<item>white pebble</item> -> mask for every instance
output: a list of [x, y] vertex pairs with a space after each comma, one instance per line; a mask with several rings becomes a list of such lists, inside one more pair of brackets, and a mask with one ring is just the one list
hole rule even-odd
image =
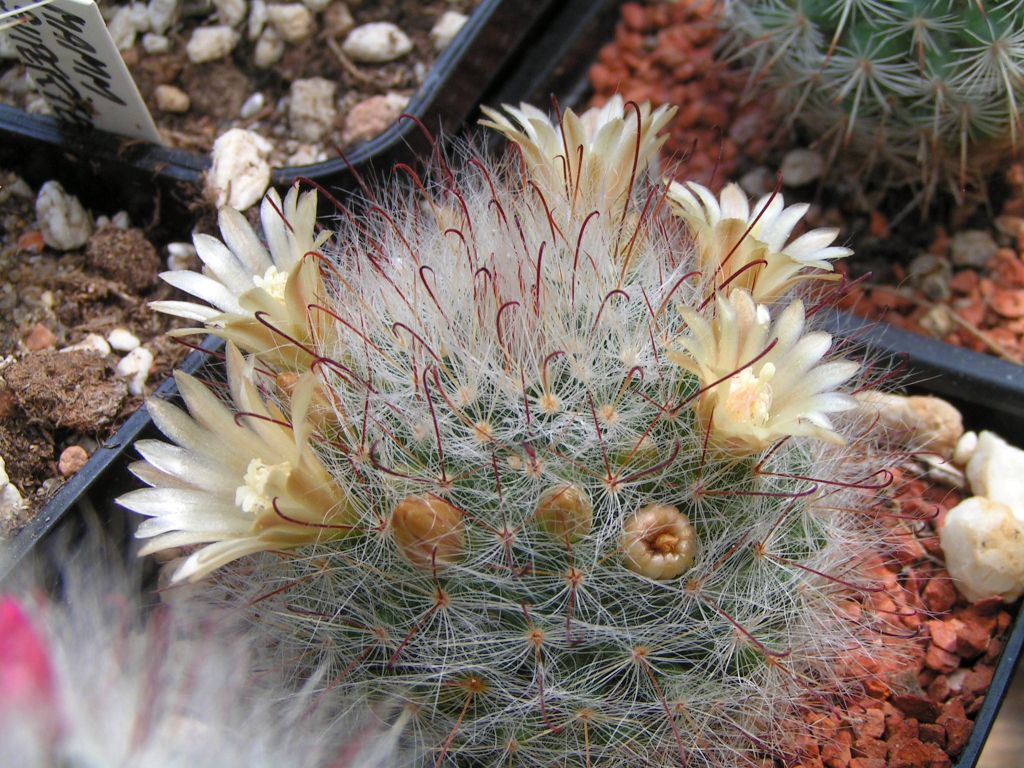
[[430, 36], [436, 50], [440, 51], [447, 47], [462, 28], [468, 19], [466, 15], [453, 11], [446, 11], [439, 18], [430, 31]]
[[789, 151], [784, 157], [780, 170], [783, 180], [783, 185], [787, 187], [799, 187], [818, 179], [822, 175], [824, 168], [824, 160], [820, 153], [813, 150], [800, 148]]
[[361, 63], [383, 63], [403, 57], [412, 50], [413, 44], [406, 34], [395, 25], [389, 22], [374, 22], [354, 28], [348, 35], [342, 45], [343, 51], [354, 61]]
[[149, 32], [151, 29], [151, 21], [149, 15], [149, 11], [145, 3], [139, 2], [134, 2], [128, 6], [131, 20], [136, 32], [141, 33]]
[[244, 211], [260, 200], [270, 184], [271, 170], [268, 159], [273, 149], [271, 142], [257, 133], [240, 129], [231, 129], [215, 140], [212, 155], [212, 165], [207, 175], [206, 185], [217, 206], [227, 205], [240, 211]]
[[84, 245], [92, 233], [92, 220], [76, 197], [66, 193], [58, 181], [48, 181], [40, 188], [35, 204], [35, 213], [46, 244], [57, 250], [64, 251], [76, 249]]
[[167, 261], [168, 269], [174, 271], [191, 269], [196, 263], [197, 257], [197, 253], [193, 244], [185, 242], [172, 242], [167, 245], [168, 256]]
[[168, 30], [177, 18], [179, 13], [180, 0], [150, 0], [147, 7], [148, 11], [150, 26], [153, 32], [162, 35]]
[[84, 351], [92, 351], [103, 355], [111, 354], [111, 347], [107, 341], [100, 334], [90, 333], [82, 340], [74, 344], [68, 346], [61, 349], [60, 352]]
[[131, 227], [131, 221], [128, 212], [124, 210], [118, 210], [113, 216], [110, 221], [110, 224], [114, 227], [120, 229], [127, 229]]
[[992, 596], [999, 596], [1011, 603], [1024, 593], [1024, 527], [1007, 505], [976, 495], [963, 501], [948, 512], [939, 534], [947, 569], [963, 595], [971, 602]]
[[190, 61], [194, 63], [202, 63], [221, 59], [227, 56], [239, 42], [240, 37], [239, 33], [230, 27], [223, 25], [201, 27], [194, 30], [186, 47], [186, 52]]
[[240, 109], [239, 116], [243, 119], [248, 119], [252, 117], [262, 110], [265, 104], [265, 98], [261, 92], [255, 92], [248, 97], [242, 105]]
[[979, 434], [977, 445], [966, 466], [965, 473], [970, 483], [972, 493], [1009, 506], [1017, 519], [1024, 525], [1024, 451], [1012, 446], [997, 435], [988, 431], [983, 431]]
[[246, 19], [248, 8], [246, 0], [213, 0], [213, 4], [217, 11], [218, 20], [223, 24], [232, 28], [237, 27]]
[[260, 36], [267, 21], [268, 15], [268, 7], [265, 0], [254, 0], [251, 4], [247, 24], [247, 39], [252, 42], [256, 41]]
[[154, 361], [153, 355], [146, 347], [139, 346], [123, 357], [117, 364], [115, 370], [118, 376], [129, 379], [128, 390], [130, 394], [137, 396], [144, 394], [146, 381]]
[[953, 462], [960, 467], [965, 467], [977, 448], [979, 438], [976, 432], [972, 431], [968, 431], [962, 435], [955, 448], [953, 456]]
[[146, 33], [142, 39], [142, 45], [147, 54], [156, 55], [167, 53], [171, 50], [171, 42], [169, 38], [163, 35], [154, 33]]
[[0, 456], [0, 530], [13, 526], [24, 506], [24, 500], [19, 490], [10, 480], [6, 471], [4, 458]]
[[268, 6], [268, 19], [283, 40], [289, 43], [297, 43], [311, 36], [314, 30], [314, 16], [308, 7], [298, 3]]
[[131, 6], [121, 6], [116, 11], [107, 26], [110, 35], [118, 50], [124, 51], [133, 47], [138, 30], [135, 25]]
[[266, 69], [271, 67], [279, 61], [283, 55], [286, 44], [272, 28], [266, 27], [263, 31], [255, 45], [254, 52], [254, 63], [259, 68]]
[[290, 91], [289, 110], [289, 123], [296, 138], [302, 141], [313, 142], [321, 140], [333, 127], [337, 114], [334, 103], [336, 84], [323, 78], [293, 80]]
[[112, 330], [108, 333], [106, 339], [112, 349], [122, 352], [129, 352], [140, 346], [140, 340], [133, 334], [128, 329], [119, 327]]
[[161, 84], [154, 89], [154, 96], [157, 108], [160, 112], [179, 114], [187, 112], [190, 108], [190, 99], [187, 93], [173, 85]]

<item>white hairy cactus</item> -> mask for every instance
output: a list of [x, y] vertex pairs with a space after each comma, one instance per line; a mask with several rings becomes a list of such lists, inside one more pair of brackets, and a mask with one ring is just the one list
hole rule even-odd
[[[723, 204], [708, 227], [696, 227], [697, 197], [665, 205], [666, 188], [645, 176], [667, 114], [619, 102], [615, 107], [550, 124], [536, 109], [489, 112], [490, 123], [518, 145], [502, 163], [470, 156], [460, 171], [444, 165], [335, 222], [338, 237], [317, 252], [319, 285], [300, 331], [279, 328], [267, 314], [256, 318], [277, 339], [248, 362], [229, 346], [228, 374], [236, 418], [189, 377], [180, 378], [189, 415], [157, 405], [160, 426], [181, 448], [144, 444], [138, 475], [155, 489], [130, 493], [123, 503], [144, 513], [151, 550], [224, 542], [223, 556], [204, 560], [201, 548], [184, 560], [177, 581], [208, 578], [210, 593], [248, 608], [254, 632], [267, 633], [299, 669], [329, 663], [336, 688], [369, 702], [400, 698], [415, 712], [406, 740], [430, 765], [547, 766], [741, 765], [787, 753], [796, 707], [814, 707], [857, 682], [839, 673], [836, 658], [863, 648], [880, 622], [866, 604], [855, 622], [844, 608], [877, 589], [858, 567], [880, 538], [870, 510], [871, 492], [889, 482], [874, 441], [848, 409], [859, 366], [838, 357], [793, 291], [827, 272], [834, 233], [819, 234], [786, 249], [797, 212], [771, 200], [755, 256], [729, 261], [750, 219], [750, 205]], [[775, 278], [765, 296], [755, 293], [761, 271]], [[710, 247], [719, 230], [733, 238], [725, 248]]]

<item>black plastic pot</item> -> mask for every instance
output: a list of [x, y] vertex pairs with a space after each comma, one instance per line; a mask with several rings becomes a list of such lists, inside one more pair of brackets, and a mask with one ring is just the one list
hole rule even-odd
[[[199, 195], [210, 156], [125, 139], [103, 132], [76, 135], [61, 127], [54, 118], [31, 115], [0, 104], [0, 165], [17, 171], [33, 182], [57, 178], [78, 195], [89, 184], [136, 186], [150, 196], [155, 186], [162, 194], [186, 201]], [[405, 110], [432, 131], [456, 129], [468, 118], [491, 85], [501, 79], [505, 66], [514, 60], [524, 41], [544, 25], [559, 4], [558, 0], [482, 0], [453, 41], [443, 50]], [[305, 166], [274, 168], [272, 185], [289, 186], [296, 178], [307, 177], [329, 187], [353, 185], [349, 164], [358, 170], [383, 169], [397, 161], [412, 163], [430, 147], [412, 120], [404, 119], [392, 124], [384, 133], [354, 148], [346, 157]], [[87, 166], [77, 171], [75, 165]]]

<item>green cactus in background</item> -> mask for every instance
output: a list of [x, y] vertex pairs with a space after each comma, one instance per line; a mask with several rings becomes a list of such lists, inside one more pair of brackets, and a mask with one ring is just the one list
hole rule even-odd
[[753, 67], [752, 83], [775, 91], [781, 112], [831, 146], [832, 157], [850, 161], [843, 169], [856, 167], [887, 185], [923, 187], [926, 199], [942, 183], [958, 196], [969, 183], [983, 190], [986, 175], [1004, 163], [1024, 136], [1020, 112], [1024, 99], [1024, 4], [1019, 0], [726, 0], [727, 50]]
[[[516, 145], [504, 163], [470, 156], [465, 166], [383, 192], [361, 215], [346, 214], [333, 241], [312, 236], [312, 195], [267, 198], [263, 212], [269, 255], [236, 213], [221, 214], [226, 247], [208, 238], [196, 241], [207, 275], [187, 285], [216, 308], [180, 303], [161, 308], [200, 318], [227, 338], [228, 403], [192, 377], [178, 376], [189, 413], [163, 402], [150, 403], [155, 422], [177, 445], [144, 440], [134, 472], [152, 488], [129, 492], [120, 503], [147, 517], [138, 530], [148, 552], [182, 548], [175, 581], [208, 579], [210, 595], [246, 607], [255, 632], [271, 634], [285, 662], [302, 669], [331, 666], [331, 687], [360, 702], [403, 701], [412, 722], [407, 741], [429, 766], [738, 766], [790, 753], [792, 729], [807, 729], [801, 710], [823, 707], [858, 683], [857, 662], [889, 624], [870, 599], [880, 588], [863, 564], [883, 538], [871, 504], [889, 479], [880, 440], [856, 411], [849, 391], [864, 379], [859, 365], [836, 355], [829, 335], [811, 328], [816, 310], [793, 294], [803, 280], [833, 278], [830, 261], [850, 252], [832, 245], [836, 230], [814, 230], [787, 243], [806, 206], [785, 207], [779, 195], [751, 204], [733, 184], [718, 199], [698, 184], [661, 185], [645, 176], [671, 112], [612, 100], [604, 108], [554, 121], [531, 107], [488, 113], [488, 123]], [[276, 335], [276, 348], [261, 350], [253, 321]]]

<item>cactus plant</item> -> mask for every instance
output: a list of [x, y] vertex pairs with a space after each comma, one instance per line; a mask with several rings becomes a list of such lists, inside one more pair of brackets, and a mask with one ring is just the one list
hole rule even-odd
[[[828, 334], [810, 329], [817, 309], [792, 293], [805, 277], [830, 277], [834, 231], [816, 231], [785, 244], [804, 208], [786, 208], [778, 195], [739, 206], [732, 186], [721, 203], [699, 185], [663, 185], [645, 175], [671, 111], [614, 100], [600, 110], [551, 118], [529, 107], [487, 112], [487, 124], [511, 139], [504, 162], [470, 155], [459, 170], [442, 163], [432, 176], [377, 193], [361, 215], [345, 211], [335, 238], [297, 262], [317, 264], [321, 288], [305, 299], [308, 318], [301, 335], [274, 325], [272, 307], [251, 317], [278, 337], [274, 350], [227, 348], [228, 403], [188, 375], [178, 377], [189, 413], [164, 403], [150, 405], [157, 424], [177, 445], [146, 441], [136, 472], [151, 488], [126, 493], [120, 503], [148, 517], [139, 530], [149, 552], [182, 548], [176, 581], [207, 580], [212, 598], [244, 606], [256, 632], [269, 634], [297, 669], [329, 663], [335, 687], [366, 701], [401, 699], [415, 715], [407, 739], [426, 765], [741, 765], [789, 753], [788, 728], [804, 722], [798, 710], [820, 707], [857, 684], [853, 660], [887, 625], [865, 598], [881, 588], [859, 565], [882, 537], [871, 510], [873, 492], [887, 485], [884, 448], [853, 410], [849, 392], [864, 375], [856, 363], [838, 357]], [[310, 362], [307, 369], [285, 368], [279, 345], [295, 345]], [[250, 254], [223, 248], [199, 256], [256, 264]], [[274, 192], [264, 209], [282, 212], [301, 198], [293, 188], [283, 204]], [[243, 326], [247, 318], [228, 312], [207, 320], [224, 328]], [[312, 244], [313, 236], [267, 217], [273, 228]], [[259, 249], [254, 237], [231, 232], [238, 249]], [[754, 247], [733, 260], [744, 228]], [[704, 233], [697, 252], [689, 227]]]
[[1024, 7], [1019, 0], [918, 0], [818, 2], [814, 0], [727, 0], [726, 26], [730, 50], [753, 66], [752, 81], [775, 91], [781, 111], [822, 141], [832, 140], [832, 154], [850, 160], [844, 167], [873, 171], [887, 183], [923, 187], [928, 194], [942, 181], [956, 194], [970, 181], [982, 187], [986, 173], [996, 169], [1018, 145], [1024, 133], [1019, 110], [1024, 102]]

